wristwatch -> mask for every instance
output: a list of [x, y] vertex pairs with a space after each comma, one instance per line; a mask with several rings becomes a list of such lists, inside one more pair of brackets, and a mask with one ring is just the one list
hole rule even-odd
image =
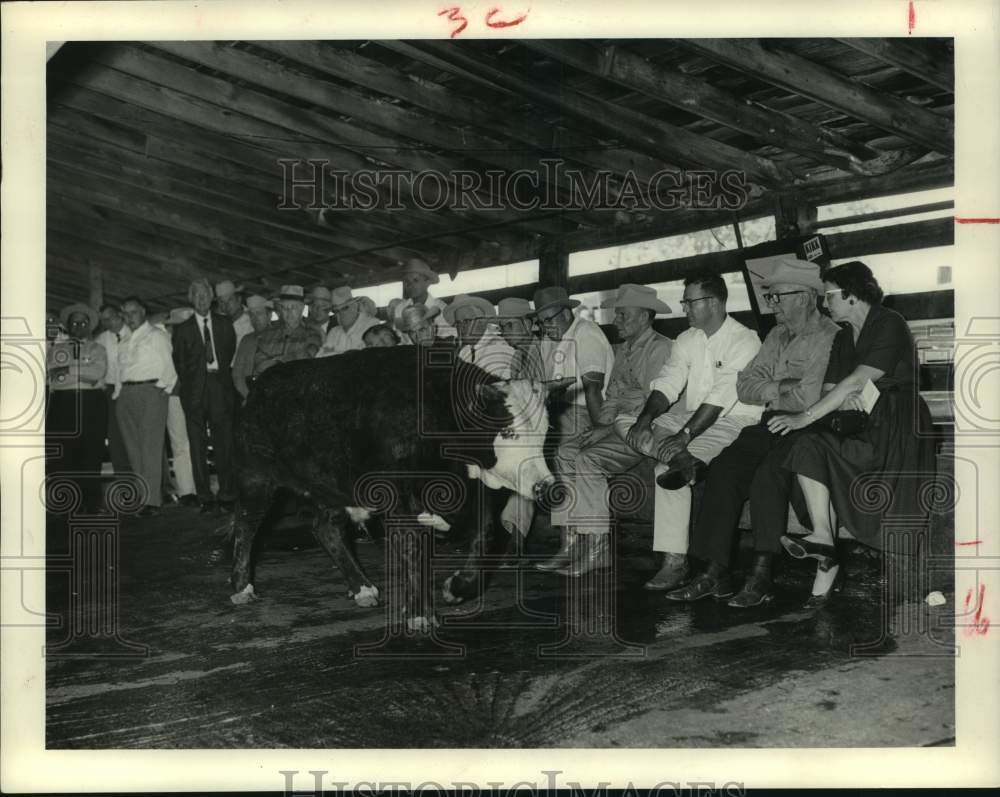
[[693, 436], [690, 427], [686, 426], [682, 429], [682, 432], [687, 436], [689, 443]]

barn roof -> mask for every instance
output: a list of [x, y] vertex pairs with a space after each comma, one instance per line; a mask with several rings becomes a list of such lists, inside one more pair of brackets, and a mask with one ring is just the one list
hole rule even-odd
[[[373, 41], [280, 41], [68, 43], [49, 61], [47, 140], [47, 299], [54, 306], [87, 297], [91, 266], [100, 266], [107, 299], [139, 294], [159, 307], [177, 303], [192, 277], [228, 278], [260, 291], [285, 283], [367, 286], [394, 280], [401, 262], [414, 255], [447, 273], [531, 259], [550, 246], [569, 251], [680, 232], [771, 214], [784, 199], [812, 205], [953, 184], [953, 51], [951, 39], [805, 39]], [[515, 186], [515, 201], [557, 196], [559, 208], [518, 210], [507, 197], [500, 208], [421, 208], [409, 197], [393, 210], [382, 196], [373, 209], [324, 209], [302, 207], [281, 207], [287, 164], [308, 159], [328, 160], [330, 169], [479, 175], [523, 169], [541, 176], [536, 187], [523, 180]], [[738, 209], [634, 207], [624, 200], [631, 174], [643, 186], [660, 171], [694, 172], [735, 170], [747, 175], [746, 202]], [[564, 172], [573, 169], [586, 186], [605, 173], [614, 208], [587, 207]], [[338, 182], [329, 179], [319, 205], [340, 202]], [[485, 178], [476, 194], [484, 205], [499, 198]], [[552, 160], [561, 160], [563, 172], [545, 171]]]

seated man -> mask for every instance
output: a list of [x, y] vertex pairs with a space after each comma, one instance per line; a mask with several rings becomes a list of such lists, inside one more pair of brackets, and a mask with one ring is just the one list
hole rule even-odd
[[457, 329], [458, 358], [473, 364], [502, 379], [509, 379], [514, 350], [500, 335], [496, 322], [496, 311], [492, 303], [480, 297], [463, 294], [456, 296], [443, 312], [445, 321]]
[[539, 565], [540, 569], [554, 570], [564, 575], [576, 577], [609, 563], [609, 536], [608, 477], [628, 470], [644, 459], [644, 455], [634, 450], [614, 431], [613, 424], [619, 415], [636, 415], [641, 411], [649, 395], [651, 382], [659, 375], [670, 354], [672, 342], [651, 327], [657, 313], [670, 313], [670, 308], [657, 298], [656, 291], [646, 286], [626, 284], [620, 287], [616, 295], [601, 305], [615, 308], [614, 322], [622, 342], [617, 348], [610, 378], [597, 423], [584, 442], [575, 462], [564, 461], [562, 478], [567, 487], [566, 503], [552, 512], [552, 525], [564, 527], [570, 540], [569, 548], [562, 558], [557, 557]]
[[[741, 608], [759, 605], [770, 598], [772, 556], [781, 550], [779, 539], [785, 531], [793, 474], [780, 466], [798, 434], [773, 434], [764, 421], [744, 428], [737, 439], [713, 461], [707, 475], [705, 493], [699, 514], [693, 524], [690, 554], [708, 562], [708, 570], [683, 587], [666, 594], [667, 599], [691, 602], [708, 596], [725, 597], [733, 594], [728, 571], [737, 525], [745, 500], [750, 499], [754, 533], [755, 563], [742, 591], [728, 605]], [[737, 395], [743, 403], [765, 407], [768, 415], [778, 412], [800, 412], [818, 401], [834, 337], [841, 328], [817, 310], [817, 295], [824, 290], [817, 265], [790, 257], [781, 261], [771, 276], [763, 282], [765, 300], [773, 310], [777, 324], [769, 333], [756, 357], [737, 377]]]
[[397, 345], [401, 342], [399, 335], [391, 325], [387, 323], [380, 323], [365, 330], [362, 337], [366, 348], [392, 347]]
[[653, 549], [664, 553], [662, 569], [644, 587], [662, 591], [677, 586], [687, 576], [687, 550], [691, 500], [690, 484], [699, 479], [706, 465], [737, 437], [744, 427], [759, 420], [761, 408], [739, 403], [736, 393], [737, 374], [756, 354], [761, 345], [756, 333], [726, 314], [728, 291], [724, 280], [718, 275], [697, 275], [686, 278], [682, 305], [686, 312], [690, 328], [678, 336], [659, 376], [651, 384], [651, 393], [638, 417], [622, 415], [615, 422], [615, 428], [632, 448], [659, 461], [655, 471], [660, 489], [655, 490]]
[[[549, 450], [555, 449], [553, 466], [557, 475], [574, 462], [591, 429], [599, 423], [604, 394], [614, 362], [614, 353], [604, 333], [597, 323], [575, 315], [571, 310], [581, 302], [569, 298], [565, 289], [560, 287], [544, 287], [534, 293], [535, 310], [528, 316], [538, 319], [545, 336], [540, 344], [545, 380], [573, 380], [569, 387], [550, 403], [549, 418], [553, 430]], [[534, 515], [534, 503], [517, 496], [505, 509], [503, 519], [510, 522], [521, 536], [528, 534]], [[569, 552], [570, 537], [564, 528], [560, 549], [556, 556], [556, 566], [562, 566]], [[547, 562], [536, 566], [544, 570], [555, 568], [543, 567]]]
[[541, 355], [540, 339], [536, 333], [534, 321], [530, 316], [532, 309], [531, 304], [528, 300], [518, 297], [508, 297], [500, 300], [497, 306], [499, 332], [514, 351], [510, 367], [512, 379], [532, 378], [540, 381], [544, 379], [544, 370]]

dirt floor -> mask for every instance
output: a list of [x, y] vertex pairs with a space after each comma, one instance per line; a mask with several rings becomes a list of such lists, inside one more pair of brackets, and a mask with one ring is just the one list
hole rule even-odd
[[[811, 582], [810, 565], [783, 559], [777, 599], [767, 607], [742, 612], [711, 601], [678, 606], [640, 588], [654, 568], [648, 527], [626, 525], [618, 534], [618, 577], [601, 622], [580, 623], [580, 614], [603, 593], [595, 586], [533, 571], [498, 573], [482, 602], [438, 609], [442, 624], [432, 638], [399, 634], [389, 607], [357, 609], [333, 564], [302, 528], [275, 535], [259, 561], [254, 586], [261, 600], [239, 607], [229, 603], [229, 560], [217, 533], [227, 519], [173, 506], [154, 518], [125, 520], [118, 532], [69, 531], [63, 518], [50, 521], [48, 609], [64, 622], [50, 631], [47, 670], [47, 744], [49, 748], [636, 747], [906, 746], [954, 744], [954, 660], [948, 623], [954, 600], [932, 609], [918, 599], [885, 608], [880, 560], [853, 553], [846, 588], [825, 610], [801, 610]], [[377, 584], [385, 579], [385, 544], [359, 544], [360, 559]], [[101, 619], [79, 612], [80, 598], [99, 586], [110, 611]], [[548, 528], [534, 534], [528, 551], [542, 557], [558, 543]], [[88, 555], [100, 578], [72, 575]], [[440, 552], [461, 559], [462, 550], [438, 547]], [[99, 636], [115, 626], [119, 637]]]

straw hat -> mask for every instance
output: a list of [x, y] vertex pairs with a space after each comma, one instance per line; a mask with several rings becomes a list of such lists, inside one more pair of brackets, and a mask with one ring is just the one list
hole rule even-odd
[[282, 285], [278, 295], [278, 300], [291, 300], [305, 303], [305, 293], [303, 287], [299, 285]]
[[790, 256], [777, 260], [773, 271], [767, 276], [753, 271], [750, 272], [762, 281], [762, 287], [767, 288], [777, 284], [790, 284], [813, 289], [821, 293], [824, 289], [818, 264], [803, 260]]
[[310, 291], [309, 295], [306, 299], [306, 304], [312, 304], [317, 299], [324, 299], [327, 301], [332, 301], [332, 296], [330, 290], [323, 286], [316, 286]]
[[440, 313], [439, 307], [431, 307], [424, 305], [411, 305], [403, 309], [398, 325], [401, 330], [405, 332], [409, 332], [419, 324], [425, 321], [430, 322]]
[[97, 312], [87, 305], [82, 303], [74, 303], [62, 309], [59, 315], [60, 322], [65, 329], [69, 330], [69, 320], [71, 316], [76, 313], [83, 313], [87, 317], [89, 324], [88, 331], [92, 331], [97, 326], [99, 319]]
[[507, 297], [499, 301], [497, 308], [497, 314], [501, 317], [507, 317], [509, 318], [518, 317], [522, 318], [528, 316], [532, 311], [531, 303], [526, 299], [518, 297]]
[[454, 325], [456, 312], [460, 309], [467, 308], [473, 308], [477, 313], [476, 317], [483, 317], [492, 318], [496, 316], [496, 310], [492, 303], [482, 297], [460, 294], [453, 299], [444, 309], [444, 318], [449, 325]]
[[601, 303], [602, 308], [634, 307], [652, 310], [658, 313], [672, 313], [671, 308], [657, 297], [656, 290], [648, 286], [633, 284], [622, 284], [615, 295]]
[[429, 278], [432, 284], [436, 284], [440, 281], [437, 273], [433, 271], [427, 263], [421, 259], [417, 258], [412, 258], [407, 261], [403, 270], [403, 274], [416, 273], [421, 274]]
[[534, 292], [533, 302], [535, 309], [528, 315], [535, 317], [542, 311], [558, 307], [563, 308], [574, 308], [580, 305], [580, 300], [570, 299], [565, 288], [556, 286], [540, 288]]

